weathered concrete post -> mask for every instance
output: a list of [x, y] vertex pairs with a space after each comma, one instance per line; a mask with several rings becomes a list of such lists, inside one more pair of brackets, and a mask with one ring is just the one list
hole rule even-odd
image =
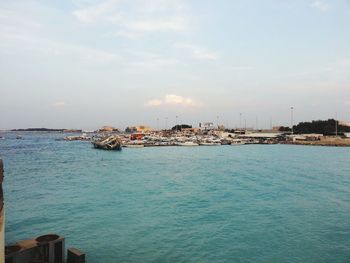
[[75, 248], [69, 248], [67, 252], [67, 263], [85, 263], [85, 253]]
[[4, 175], [3, 166], [3, 162], [1, 158], [0, 160], [0, 262], [5, 262], [5, 256], [4, 252], [5, 242], [4, 237], [5, 239], [4, 231], [5, 233], [5, 215], [3, 197], [3, 193], [2, 184]]

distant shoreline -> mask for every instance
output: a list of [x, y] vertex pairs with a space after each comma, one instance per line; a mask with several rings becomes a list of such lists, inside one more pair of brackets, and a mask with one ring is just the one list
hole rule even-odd
[[27, 128], [23, 129], [12, 129], [7, 131], [16, 132], [82, 132], [82, 130], [78, 129], [60, 129], [42, 128]]
[[282, 142], [281, 144], [295, 145], [312, 146], [319, 146], [338, 147], [350, 147], [350, 139], [348, 140], [342, 139], [344, 140], [330, 141], [305, 141], [289, 142], [291, 141]]

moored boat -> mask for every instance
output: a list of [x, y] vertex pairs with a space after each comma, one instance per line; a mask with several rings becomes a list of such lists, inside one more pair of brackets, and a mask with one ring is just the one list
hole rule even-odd
[[110, 136], [104, 137], [100, 139], [92, 141], [92, 145], [93, 144], [95, 148], [107, 150], [121, 150], [122, 143], [120, 138], [117, 136], [112, 135]]
[[231, 143], [231, 145], [236, 146], [242, 145], [246, 144], [246, 140], [234, 139], [236, 140], [232, 140]]
[[199, 146], [199, 144], [191, 141], [186, 141], [188, 142], [178, 143], [179, 146]]

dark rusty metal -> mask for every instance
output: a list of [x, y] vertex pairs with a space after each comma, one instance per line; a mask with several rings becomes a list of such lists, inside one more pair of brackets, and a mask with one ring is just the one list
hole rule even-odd
[[46, 235], [40, 236], [35, 239], [38, 243], [47, 243], [58, 239], [59, 237], [58, 235], [54, 234], [48, 234]]
[[6, 246], [5, 249], [5, 254], [6, 256], [17, 252], [21, 250], [21, 247], [18, 245], [8, 245], [10, 246]]
[[85, 253], [75, 248], [69, 248], [67, 251], [67, 263], [85, 263]]

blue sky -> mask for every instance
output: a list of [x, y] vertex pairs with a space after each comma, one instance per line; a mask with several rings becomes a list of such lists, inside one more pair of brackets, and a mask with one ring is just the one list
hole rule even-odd
[[271, 118], [274, 125], [288, 125], [290, 121], [290, 106], [294, 107], [295, 122], [316, 119], [333, 118], [336, 112], [340, 120], [350, 120], [350, 0], [220, 0], [216, 1], [196, 0], [78, 0], [66, 1], [2, 0], [0, 6], [0, 129], [31, 127], [56, 127], [94, 129], [104, 125], [111, 125], [124, 128], [128, 125], [146, 124], [163, 128], [167, 118], [168, 126], [174, 124], [177, 116], [179, 121], [195, 125], [202, 121], [217, 121], [229, 127], [239, 126], [239, 113], [249, 126], [254, 127], [257, 119], [259, 128], [269, 128]]

